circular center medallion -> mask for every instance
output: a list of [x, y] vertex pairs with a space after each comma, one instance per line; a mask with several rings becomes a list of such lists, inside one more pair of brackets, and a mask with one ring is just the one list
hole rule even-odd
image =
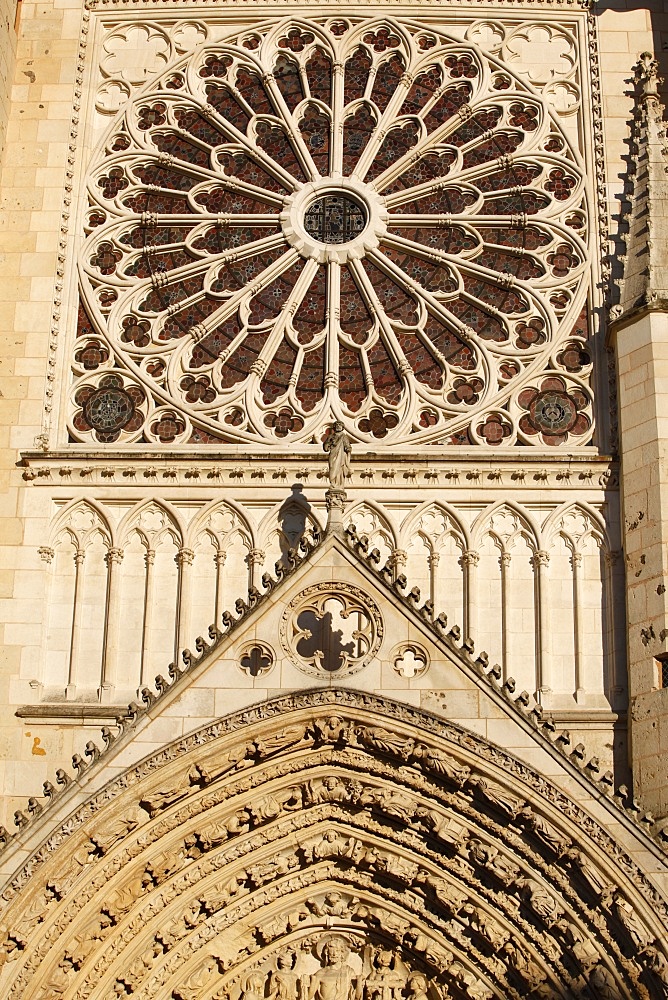
[[327, 244], [341, 244], [349, 242], [365, 230], [367, 223], [367, 214], [363, 207], [355, 200], [345, 195], [327, 194], [318, 198], [310, 204], [304, 215], [304, 228], [307, 234], [319, 242]]

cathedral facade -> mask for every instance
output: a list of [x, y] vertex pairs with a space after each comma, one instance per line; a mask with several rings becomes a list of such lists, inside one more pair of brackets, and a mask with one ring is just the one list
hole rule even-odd
[[520, 1000], [660, 1000], [668, 997], [668, 496], [663, 396], [668, 393], [668, 156], [660, 61], [668, 33], [661, 3], [569, 1], [341, 4], [195, 0], [3, 0], [0, 113], [2, 148], [2, 582], [0, 995], [11, 1000]]

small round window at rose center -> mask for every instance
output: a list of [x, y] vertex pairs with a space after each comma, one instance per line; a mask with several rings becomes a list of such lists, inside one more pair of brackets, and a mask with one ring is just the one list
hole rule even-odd
[[367, 223], [366, 210], [356, 200], [343, 195], [329, 194], [316, 199], [308, 208], [304, 217], [304, 227], [309, 236], [324, 244], [341, 244], [349, 242], [365, 230]]

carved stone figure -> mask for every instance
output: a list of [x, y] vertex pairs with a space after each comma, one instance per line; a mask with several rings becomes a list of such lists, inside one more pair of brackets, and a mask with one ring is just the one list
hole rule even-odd
[[555, 926], [575, 959], [585, 971], [590, 969], [600, 958], [598, 951], [594, 945], [573, 922], [565, 918], [561, 918]]
[[516, 819], [522, 822], [533, 831], [541, 842], [560, 856], [571, 846], [571, 840], [559, 833], [557, 829], [542, 816], [533, 810], [527, 801], [524, 806], [517, 814]]
[[306, 797], [308, 801], [314, 804], [326, 802], [331, 802], [340, 803], [349, 801], [350, 797], [350, 791], [348, 786], [339, 778], [333, 775], [328, 775], [322, 779], [309, 783], [306, 790]]
[[357, 735], [361, 742], [386, 754], [399, 757], [405, 760], [409, 759], [416, 743], [412, 739], [403, 737], [381, 727], [365, 727], [358, 730]]
[[632, 905], [621, 892], [615, 892], [612, 905], [613, 911], [634, 945], [637, 948], [643, 949], [649, 944], [650, 940], [646, 927], [634, 909]]
[[353, 858], [361, 842], [353, 838], [344, 839], [334, 830], [327, 830], [324, 835], [309, 848], [308, 846], [303, 850], [308, 861], [316, 861], [328, 858]]
[[601, 1000], [619, 1000], [620, 991], [614, 977], [607, 967], [599, 964], [593, 971], [590, 977], [590, 983], [595, 989], [597, 998]]
[[456, 913], [464, 904], [467, 898], [467, 894], [443, 878], [423, 873], [419, 873], [417, 880], [418, 884], [422, 884], [431, 890], [438, 902], [445, 911], [451, 915]]
[[429, 1000], [427, 992], [428, 984], [427, 976], [419, 972], [414, 972], [409, 975], [407, 982], [407, 994], [408, 1000]]
[[335, 421], [329, 434], [323, 442], [323, 448], [328, 457], [328, 476], [330, 486], [334, 489], [345, 489], [346, 481], [351, 476], [350, 459], [352, 448], [350, 440], [344, 429], [343, 422]]
[[211, 778], [204, 768], [196, 764], [190, 770], [187, 774], [181, 777], [166, 789], [156, 791], [147, 795], [140, 800], [140, 804], [149, 814], [152, 818], [157, 814], [188, 795], [194, 787], [203, 787], [211, 782]]
[[472, 904], [466, 904], [460, 911], [460, 915], [467, 917], [471, 928], [476, 931], [485, 942], [495, 951], [501, 948], [509, 938], [509, 932], [498, 920]]
[[583, 852], [575, 846], [571, 846], [568, 850], [564, 852], [563, 858], [574, 870], [578, 872], [594, 893], [599, 896], [609, 895], [611, 885]]
[[104, 855], [118, 842], [124, 838], [131, 832], [137, 828], [139, 821], [136, 815], [129, 815], [110, 821], [90, 835], [90, 840], [99, 855]]
[[654, 975], [663, 988], [664, 994], [668, 994], [668, 961], [665, 954], [657, 949], [654, 945], [648, 945], [639, 956], [644, 960], [647, 967]]
[[518, 877], [519, 869], [505, 858], [496, 847], [487, 844], [476, 838], [471, 838], [468, 843], [469, 858], [477, 865], [483, 867], [494, 874], [504, 885], [509, 885]]
[[469, 767], [459, 763], [451, 756], [434, 748], [428, 747], [422, 744], [416, 744], [412, 751], [412, 760], [421, 764], [424, 769], [440, 776], [446, 777], [460, 788], [469, 779], [471, 772]]
[[279, 953], [276, 960], [277, 968], [270, 973], [269, 980], [269, 989], [268, 1000], [298, 1000], [300, 993], [299, 977], [294, 971], [296, 960], [295, 951], [287, 950]]
[[531, 879], [522, 879], [518, 884], [522, 900], [531, 911], [550, 929], [563, 915], [563, 909], [552, 894], [540, 883]]
[[521, 801], [506, 790], [502, 786], [481, 774], [474, 773], [468, 780], [468, 784], [478, 789], [481, 795], [489, 802], [508, 815], [514, 818], [518, 812], [521, 806]]
[[293, 725], [264, 738], [255, 741], [254, 746], [255, 752], [259, 759], [264, 759], [281, 752], [301, 742], [306, 737], [306, 727], [303, 725]]
[[348, 901], [341, 892], [334, 890], [327, 893], [322, 901], [311, 899], [307, 900], [306, 904], [310, 911], [317, 916], [334, 917], [340, 917], [349, 915], [352, 907], [356, 900]]
[[244, 983], [240, 997], [240, 1000], [264, 1000], [265, 996], [265, 977], [262, 972], [254, 971], [247, 976]]
[[546, 973], [522, 946], [514, 937], [503, 946], [501, 953], [507, 962], [509, 967], [529, 986], [535, 987], [547, 979]]
[[321, 960], [322, 968], [311, 977], [307, 996], [307, 1000], [354, 1000], [355, 992], [355, 983], [353, 970], [348, 963], [350, 949], [345, 939], [338, 937], [327, 938], [321, 949]]
[[350, 721], [345, 720], [338, 716], [330, 716], [332, 717], [316, 719], [314, 723], [314, 730], [317, 738], [320, 742], [327, 743], [342, 743], [346, 744], [355, 741], [354, 727]]
[[405, 977], [398, 971], [395, 955], [388, 949], [382, 948], [377, 951], [372, 960], [372, 969], [365, 978], [362, 995], [364, 1000], [403, 1000], [404, 993]]

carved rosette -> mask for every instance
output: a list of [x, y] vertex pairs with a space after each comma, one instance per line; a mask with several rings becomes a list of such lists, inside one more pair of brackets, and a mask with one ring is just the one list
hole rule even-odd
[[380, 611], [374, 601], [359, 588], [340, 582], [329, 582], [311, 586], [294, 598], [286, 608], [281, 621], [280, 636], [283, 649], [299, 669], [321, 677], [329, 675], [334, 677], [354, 674], [367, 665], [379, 649], [383, 635], [383, 621]]
[[[214, 44], [190, 26], [189, 35], [201, 42], [189, 53], [156, 36], [161, 62], [152, 80], [126, 100], [132, 62], [126, 46], [140, 43], [141, 28], [110, 36], [106, 68], [122, 106], [90, 168], [79, 271], [81, 296], [69, 428], [76, 441], [139, 440], [165, 444], [263, 442], [312, 444], [331, 420], [341, 420], [350, 439], [371, 444], [433, 443], [488, 446], [588, 444], [594, 426], [588, 298], [591, 238], [584, 165], [549, 101], [564, 104], [570, 84], [536, 63], [562, 91], [560, 101], [524, 82], [518, 52], [540, 47], [541, 31], [510, 38], [495, 55], [479, 47], [490, 29], [463, 40], [406, 20], [338, 17], [309, 20], [290, 18], [239, 31]], [[122, 391], [135, 399], [133, 424], [118, 401], [81, 402], [93, 378], [123, 369]], [[558, 64], [568, 39], [554, 31], [549, 43]], [[577, 54], [571, 46], [565, 70], [572, 72]]]

